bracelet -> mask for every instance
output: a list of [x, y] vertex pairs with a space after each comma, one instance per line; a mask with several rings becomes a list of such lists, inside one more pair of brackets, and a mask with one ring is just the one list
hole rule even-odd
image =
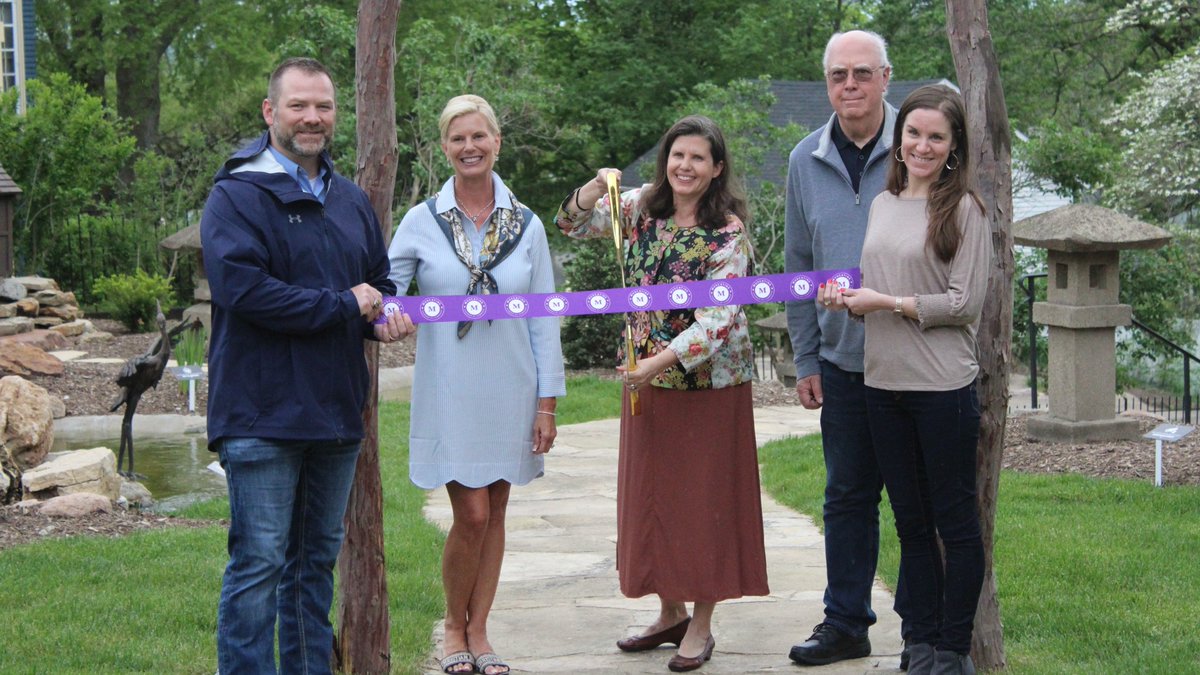
[[902, 298], [899, 296], [895, 296], [895, 303], [893, 313], [898, 314], [902, 314], [903, 312]]
[[582, 212], [588, 210], [583, 208], [579, 200], [579, 193], [581, 192], [581, 188], [577, 188], [574, 194], [574, 200], [579, 211]]
[[537, 414], [542, 414], [546, 415], [555, 416], [556, 418], [556, 412], [539, 410], [538, 409]]

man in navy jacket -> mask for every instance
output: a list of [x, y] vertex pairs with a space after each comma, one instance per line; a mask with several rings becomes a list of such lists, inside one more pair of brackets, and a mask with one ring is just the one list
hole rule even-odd
[[327, 152], [335, 124], [334, 86], [326, 68], [313, 59], [288, 59], [273, 71], [261, 110], [269, 131], [228, 160], [218, 173], [201, 222], [205, 266], [213, 297], [207, 437], [226, 472], [231, 510], [227, 563], [218, 612], [218, 661], [221, 675], [276, 673], [274, 641], [277, 617], [281, 672], [330, 673], [332, 629], [328, 617], [333, 595], [333, 570], [344, 535], [342, 523], [363, 435], [362, 414], [369, 385], [363, 338], [390, 340], [402, 337], [396, 321], [374, 328], [384, 295], [394, 295], [385, 242], [372, 207], [360, 187], [336, 173]]

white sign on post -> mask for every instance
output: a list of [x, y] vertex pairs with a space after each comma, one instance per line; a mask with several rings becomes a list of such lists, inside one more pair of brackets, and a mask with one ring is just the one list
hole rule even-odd
[[202, 366], [198, 365], [184, 365], [180, 366], [173, 366], [168, 369], [175, 375], [178, 380], [186, 381], [188, 384], [188, 408], [189, 412], [195, 412], [195, 391], [196, 381], [204, 378], [205, 374]]
[[1155, 487], [1162, 487], [1162, 445], [1164, 441], [1171, 442], [1177, 441], [1183, 438], [1193, 431], [1194, 426], [1166, 423], [1159, 425], [1142, 437], [1155, 440]]

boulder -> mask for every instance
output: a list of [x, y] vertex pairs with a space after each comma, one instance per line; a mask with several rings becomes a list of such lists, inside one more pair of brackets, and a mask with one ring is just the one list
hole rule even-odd
[[42, 307], [58, 307], [66, 305], [77, 305], [75, 298], [73, 293], [65, 293], [59, 290], [49, 289], [44, 289], [33, 294], [33, 297], [39, 302]]
[[79, 517], [95, 513], [112, 513], [112, 501], [100, 494], [76, 493], [52, 498], [42, 502], [38, 512], [42, 515], [60, 517]]
[[62, 361], [35, 346], [14, 342], [0, 342], [0, 374], [15, 375], [28, 375], [33, 374], [59, 376], [65, 371]]
[[110, 449], [101, 447], [91, 449], [54, 453], [47, 457], [45, 462], [23, 473], [22, 482], [26, 495], [42, 499], [62, 495], [86, 492], [102, 495], [112, 501], [120, 496], [122, 478], [116, 473], [116, 457]]
[[36, 317], [40, 309], [40, 303], [35, 299], [30, 296], [16, 302], [18, 316], [29, 317]]
[[64, 321], [73, 321], [80, 317], [80, 310], [76, 305], [63, 305], [55, 306], [47, 306], [43, 305], [39, 311], [39, 317], [52, 317], [60, 319]]
[[182, 317], [182, 321], [186, 323], [190, 322], [199, 321], [211, 335], [211, 317], [212, 305], [208, 302], [199, 302], [190, 306], [183, 311]]
[[[78, 336], [78, 344], [81, 346], [93, 342], [108, 342], [114, 339], [113, 333], [93, 329], [89, 331], [85, 326], [83, 333]], [[50, 330], [56, 330], [65, 328], [70, 324], [63, 324], [62, 326], [54, 327]], [[71, 322], [75, 324], [80, 322]]]
[[35, 328], [32, 320], [26, 317], [20, 316], [9, 318], [0, 318], [0, 336], [14, 335], [31, 331]]
[[17, 304], [14, 302], [7, 302], [0, 304], [0, 318], [9, 318], [17, 316]]
[[120, 496], [125, 499], [127, 504], [139, 508], [147, 509], [153, 506], [154, 500], [149, 490], [140, 482], [127, 480], [123, 480], [120, 489]]
[[[85, 322], [81, 320], [75, 320], [47, 328], [47, 330], [66, 337], [73, 337], [82, 336], [86, 330]], [[111, 334], [107, 334], [111, 339]]]
[[28, 292], [33, 293], [48, 289], [57, 290], [61, 289], [54, 279], [37, 276], [25, 276], [23, 277], [15, 277], [14, 279], [26, 288]]
[[25, 298], [28, 294], [26, 287], [21, 282], [14, 278], [6, 278], [0, 281], [0, 301], [7, 302], [13, 302]]
[[27, 333], [12, 336], [0, 337], [0, 344], [9, 343], [19, 343], [33, 346], [48, 352], [67, 349], [71, 347], [71, 343], [63, 334], [47, 330], [36, 329]]
[[43, 388], [20, 377], [10, 376], [0, 379], [0, 460], [7, 468], [22, 472], [35, 467], [43, 462], [53, 442], [52, 406], [49, 393]]
[[7, 503], [6, 497], [9, 489], [14, 481], [3, 468], [0, 468], [0, 504]]
[[50, 316], [38, 316], [33, 319], [34, 326], [40, 328], [49, 328], [60, 325], [65, 322], [61, 318]]
[[50, 403], [52, 418], [56, 420], [66, 417], [66, 404], [62, 397], [51, 394], [50, 397]]

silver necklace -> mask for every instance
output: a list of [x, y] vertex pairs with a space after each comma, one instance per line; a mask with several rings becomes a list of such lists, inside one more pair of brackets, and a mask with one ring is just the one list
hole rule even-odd
[[479, 218], [495, 203], [495, 198], [493, 195], [493, 198], [473, 215], [462, 203], [458, 204], [460, 208], [472, 221], [477, 223]]

